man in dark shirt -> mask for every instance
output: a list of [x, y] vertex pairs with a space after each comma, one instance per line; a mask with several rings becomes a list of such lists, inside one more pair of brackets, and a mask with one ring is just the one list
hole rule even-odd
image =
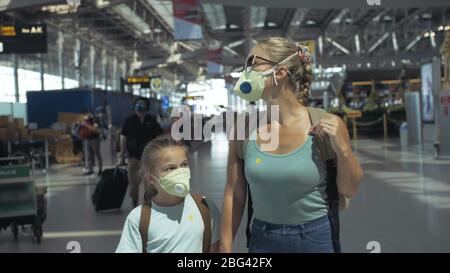
[[140, 181], [142, 180], [139, 171], [141, 166], [140, 162], [143, 151], [147, 144], [157, 136], [164, 133], [157, 120], [147, 113], [148, 109], [148, 102], [143, 99], [136, 100], [134, 109], [135, 113], [126, 119], [121, 134], [121, 157], [119, 164], [124, 165], [125, 155], [127, 150], [129, 155], [128, 164], [128, 176], [130, 188], [130, 195], [132, 199], [134, 208], [138, 205]]

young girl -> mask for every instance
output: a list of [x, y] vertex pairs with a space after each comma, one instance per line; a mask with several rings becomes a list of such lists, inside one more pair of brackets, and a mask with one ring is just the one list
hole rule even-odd
[[146, 186], [146, 203], [132, 210], [126, 220], [120, 241], [116, 252], [153, 253], [185, 253], [218, 252], [220, 232], [220, 226], [219, 221], [220, 217], [218, 208], [212, 201], [196, 194], [190, 193], [190, 170], [188, 164], [188, 151], [185, 145], [172, 139], [168, 134], [156, 138], [147, 145], [142, 156], [142, 172]]

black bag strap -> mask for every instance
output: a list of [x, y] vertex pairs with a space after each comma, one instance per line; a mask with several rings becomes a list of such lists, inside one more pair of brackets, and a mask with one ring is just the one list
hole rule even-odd
[[[340, 245], [340, 232], [339, 209], [339, 196], [337, 186], [337, 169], [336, 156], [331, 146], [330, 139], [326, 135], [323, 141], [318, 138], [314, 138], [314, 142], [317, 148], [321, 158], [325, 165], [326, 169], [326, 184], [327, 202], [329, 207], [328, 216], [330, 222], [334, 252], [339, 253], [341, 252]], [[327, 112], [319, 108], [307, 107], [309, 116], [311, 121], [311, 125], [314, 125], [322, 119], [328, 116]]]
[[251, 222], [253, 215], [253, 204], [252, 197], [249, 184], [247, 182], [247, 199], [248, 197], [247, 204], [247, 216], [246, 235], [247, 242], [246, 245], [248, 249], [250, 246], [251, 228]]

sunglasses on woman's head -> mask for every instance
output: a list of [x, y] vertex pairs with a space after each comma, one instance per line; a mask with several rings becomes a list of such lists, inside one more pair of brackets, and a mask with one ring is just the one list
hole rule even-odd
[[[274, 62], [258, 56], [256, 55], [250, 55], [246, 61], [246, 62], [244, 66], [244, 70], [248, 71], [252, 70], [255, 65], [257, 65], [265, 63], [269, 63], [274, 65], [278, 65], [278, 63]], [[256, 59], [259, 59], [265, 61], [261, 63], [255, 63]]]

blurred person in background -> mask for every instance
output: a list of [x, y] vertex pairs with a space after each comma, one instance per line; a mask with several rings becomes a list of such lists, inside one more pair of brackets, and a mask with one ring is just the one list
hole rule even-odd
[[142, 180], [138, 170], [141, 168], [141, 157], [144, 149], [149, 142], [159, 135], [164, 133], [160, 125], [153, 116], [148, 113], [150, 107], [148, 100], [139, 97], [134, 104], [134, 113], [126, 119], [121, 132], [121, 150], [119, 158], [119, 165], [125, 165], [125, 157], [128, 152], [128, 169], [129, 193], [132, 199], [133, 208], [137, 206], [139, 201], [139, 188]]

